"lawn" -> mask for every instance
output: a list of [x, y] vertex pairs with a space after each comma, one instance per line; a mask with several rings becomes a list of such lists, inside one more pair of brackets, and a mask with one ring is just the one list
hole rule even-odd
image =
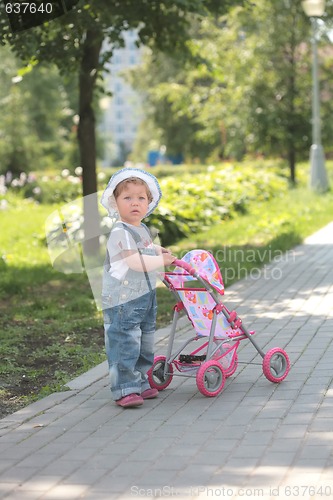
[[[41, 204], [9, 194], [7, 209], [0, 211], [1, 230], [0, 237], [0, 314], [1, 318], [0, 371], [0, 417], [52, 392], [64, 389], [66, 382], [105, 359], [102, 320], [101, 312], [97, 310], [86, 276], [82, 274], [65, 275], [52, 268], [45, 241], [44, 226], [46, 218], [57, 208], [55, 204]], [[203, 248], [212, 252], [219, 263], [227, 286], [260, 268], [263, 264], [299, 243], [308, 235], [322, 227], [333, 219], [333, 196], [331, 191], [323, 195], [310, 192], [305, 185], [307, 165], [299, 165], [300, 187], [287, 189], [271, 199], [251, 202], [244, 213], [219, 221], [203, 232], [196, 232], [172, 245], [172, 250], [180, 257], [187, 251], [194, 248]], [[167, 324], [171, 318], [174, 298], [166, 288], [159, 287], [157, 291], [159, 304], [158, 315], [158, 327]], [[330, 178], [333, 184], [333, 163], [327, 162]], [[172, 175], [177, 174], [177, 169], [172, 169]], [[196, 172], [203, 171], [196, 166]], [[163, 177], [167, 178], [164, 170]]]

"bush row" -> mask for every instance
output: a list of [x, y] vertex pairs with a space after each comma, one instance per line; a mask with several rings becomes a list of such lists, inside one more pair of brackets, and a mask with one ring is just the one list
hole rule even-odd
[[[163, 245], [171, 245], [179, 239], [204, 230], [217, 223], [247, 212], [252, 202], [268, 200], [280, 194], [288, 188], [287, 180], [266, 162], [260, 165], [248, 164], [225, 165], [186, 169], [181, 167], [169, 169], [169, 175], [156, 168], [156, 174], [160, 181], [163, 197], [159, 206], [146, 222], [149, 226], [157, 229]], [[79, 176], [61, 175], [52, 178], [44, 176], [40, 178], [35, 177], [22, 179], [11, 185], [11, 191], [15, 191], [40, 203], [54, 204], [67, 203], [82, 196], [82, 185]], [[103, 190], [109, 178], [104, 173], [99, 173], [99, 189]]]
[[149, 217], [148, 224], [157, 228], [163, 245], [173, 244], [177, 239], [188, 236], [192, 233], [202, 231], [219, 222], [247, 212], [252, 202], [265, 201], [284, 192], [288, 187], [288, 181], [270, 169], [250, 166], [234, 166], [230, 165], [222, 167], [209, 167], [206, 172], [198, 173], [194, 176], [186, 174], [181, 177], [173, 177], [163, 178], [160, 182], [163, 195], [162, 201], [156, 211]]

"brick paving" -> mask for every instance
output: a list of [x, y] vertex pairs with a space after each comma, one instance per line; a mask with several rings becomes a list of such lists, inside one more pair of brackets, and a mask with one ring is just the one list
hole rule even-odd
[[[223, 392], [216, 398], [205, 398], [198, 390], [194, 378], [174, 377], [169, 387], [154, 400], [146, 400], [141, 408], [122, 410], [110, 400], [106, 363], [101, 364], [68, 384], [69, 391], [52, 395], [0, 420], [0, 498], [14, 500], [70, 500], [74, 499], [105, 500], [139, 498], [273, 498], [333, 499], [333, 267], [333, 222], [287, 254], [274, 256], [269, 265], [227, 289], [225, 298], [226, 306], [236, 309], [247, 328], [257, 330], [256, 341], [265, 352], [272, 347], [282, 347], [288, 352], [292, 367], [287, 379], [280, 384], [270, 383], [262, 373], [262, 360], [249, 341], [242, 341], [239, 351], [239, 365], [235, 374], [227, 380]], [[157, 331], [156, 354], [165, 354], [169, 328]], [[182, 340], [189, 335], [189, 322], [183, 318], [176, 338]]]

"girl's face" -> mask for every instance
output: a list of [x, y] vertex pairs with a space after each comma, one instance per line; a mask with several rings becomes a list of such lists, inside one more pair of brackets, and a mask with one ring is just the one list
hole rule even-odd
[[142, 220], [146, 215], [148, 210], [149, 202], [146, 187], [143, 185], [131, 183], [128, 183], [117, 197], [116, 202], [119, 215], [121, 220], [135, 226], [139, 226]]

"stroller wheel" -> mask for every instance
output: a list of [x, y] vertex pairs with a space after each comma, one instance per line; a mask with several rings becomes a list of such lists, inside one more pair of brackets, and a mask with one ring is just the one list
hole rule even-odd
[[273, 348], [266, 353], [263, 360], [263, 372], [267, 379], [272, 382], [278, 383], [285, 379], [289, 372], [290, 368], [290, 363], [289, 358], [287, 354], [283, 349], [279, 348]]
[[197, 372], [196, 377], [197, 386], [200, 392], [204, 395], [208, 397], [213, 397], [218, 395], [222, 390], [224, 386], [225, 380], [225, 374], [219, 362], [213, 360], [209, 360], [209, 361], [202, 363]]
[[167, 387], [168, 387], [172, 380], [173, 376], [173, 368], [172, 364], [167, 364], [167, 372], [165, 375], [164, 373], [166, 362], [166, 356], [158, 356], [154, 358], [154, 362], [152, 368], [148, 372], [148, 379], [151, 387], [161, 391]]

